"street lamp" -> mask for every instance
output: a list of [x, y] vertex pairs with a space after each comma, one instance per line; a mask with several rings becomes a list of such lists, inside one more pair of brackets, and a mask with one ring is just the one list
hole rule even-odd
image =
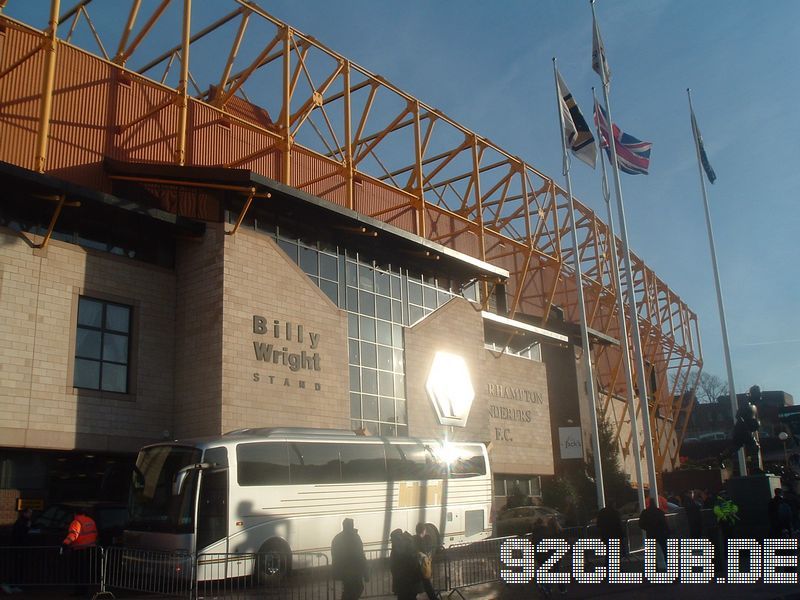
[[790, 435], [783, 431], [778, 434], [778, 439], [782, 442], [783, 446], [784, 453], [785, 463], [786, 468], [788, 469], [788, 455], [787, 450], [786, 443]]

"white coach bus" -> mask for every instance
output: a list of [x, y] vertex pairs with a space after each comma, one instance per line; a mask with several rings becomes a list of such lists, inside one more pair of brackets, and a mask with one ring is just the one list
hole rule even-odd
[[487, 538], [491, 532], [492, 479], [485, 445], [478, 443], [450, 443], [410, 438], [362, 437], [350, 431], [278, 428], [238, 430], [215, 438], [154, 444], [140, 449], [134, 473], [129, 506], [131, 520], [125, 534], [125, 547], [202, 554], [278, 553], [289, 558], [292, 552], [329, 552], [332, 539], [341, 529], [343, 517], [353, 518], [366, 548], [385, 550], [390, 533], [395, 527], [413, 532], [417, 523], [424, 522], [438, 544], [445, 545]]

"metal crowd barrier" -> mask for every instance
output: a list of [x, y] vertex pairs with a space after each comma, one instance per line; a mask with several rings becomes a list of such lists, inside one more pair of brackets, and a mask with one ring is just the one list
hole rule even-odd
[[112, 589], [185, 597], [191, 597], [195, 576], [195, 562], [193, 556], [187, 553], [165, 552], [116, 547], [110, 547], [105, 550], [105, 574], [103, 591], [107, 588]]
[[[364, 585], [364, 590], [361, 597], [367, 598], [394, 596], [390, 562], [390, 551], [386, 549], [365, 551], [368, 567], [368, 578]], [[432, 561], [432, 573], [431, 582], [434, 589], [438, 592], [443, 592], [449, 590], [448, 567], [448, 551], [441, 550], [433, 554]], [[336, 586], [341, 586], [341, 582], [335, 582]]]
[[0, 582], [11, 588], [23, 586], [100, 586], [102, 579], [103, 559], [101, 547], [93, 547], [77, 550], [66, 549], [59, 547], [0, 547]]
[[447, 581], [447, 588], [451, 593], [467, 587], [500, 580], [500, 547], [509, 537], [492, 538], [476, 542], [459, 544], [449, 547], [446, 551]]
[[289, 555], [279, 553], [253, 554], [200, 554], [196, 564], [196, 598], [265, 598], [285, 600], [333, 600], [334, 592], [328, 557], [321, 553], [301, 553]]

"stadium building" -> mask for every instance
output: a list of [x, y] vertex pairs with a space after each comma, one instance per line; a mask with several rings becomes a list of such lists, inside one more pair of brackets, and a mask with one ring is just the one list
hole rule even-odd
[[[34, 506], [58, 500], [121, 497], [136, 449], [158, 440], [214, 435], [239, 428], [285, 426], [357, 430], [364, 434], [481, 441], [489, 445], [497, 497], [503, 497], [515, 480], [537, 495], [542, 479], [587, 456], [590, 424], [578, 324], [576, 287], [564, 190], [530, 165], [249, 3], [231, 2], [231, 12], [212, 22], [191, 22], [173, 48], [148, 47], [148, 32], [161, 21], [187, 24], [189, 3], [147, 16], [131, 11], [123, 38], [104, 43], [118, 54], [99, 53], [87, 26], [108, 5], [87, 5], [61, 13], [55, 0], [50, 29], [39, 30], [0, 12], [0, 492], [0, 522], [9, 523], [20, 499]], [[688, 374], [702, 365], [695, 314], [635, 256], [634, 284], [649, 381], [647, 388], [658, 469], [672, 469], [688, 417], [687, 403], [675, 402], [691, 384]], [[600, 415], [612, 425], [627, 470], [635, 481], [632, 444], [616, 309], [617, 287], [609, 259], [612, 240], [603, 221], [578, 202], [576, 212]], [[218, 65], [195, 65], [190, 58], [206, 44], [224, 48]], [[236, 56], [240, 44], [259, 44], [248, 58]]]

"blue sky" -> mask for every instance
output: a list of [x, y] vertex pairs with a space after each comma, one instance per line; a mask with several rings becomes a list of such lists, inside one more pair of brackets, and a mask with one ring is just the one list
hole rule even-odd
[[[796, 56], [800, 1], [781, 0], [765, 3], [742, 0], [647, 0], [597, 0], [596, 8], [612, 74], [611, 102], [614, 120], [627, 132], [653, 143], [650, 176], [621, 175], [631, 247], [698, 315], [706, 371], [726, 379], [718, 313], [685, 89], [692, 88], [695, 111], [718, 182], [708, 187], [737, 391], [756, 384], [767, 390], [784, 390], [800, 399], [800, 276], [795, 239], [800, 228], [800, 121], [795, 102], [800, 93]], [[261, 4], [268, 12], [399, 87], [563, 183], [551, 59], [555, 55], [564, 78], [587, 118], [591, 107], [591, 86], [599, 86], [599, 79], [591, 69], [591, 10], [587, 0], [488, 1], [381, 1], [263, 0]], [[573, 193], [605, 220], [598, 173], [574, 161]], [[10, 0], [7, 12], [40, 25], [46, 18], [47, 2]], [[195, 16], [204, 23], [209, 4], [195, 2]]]

